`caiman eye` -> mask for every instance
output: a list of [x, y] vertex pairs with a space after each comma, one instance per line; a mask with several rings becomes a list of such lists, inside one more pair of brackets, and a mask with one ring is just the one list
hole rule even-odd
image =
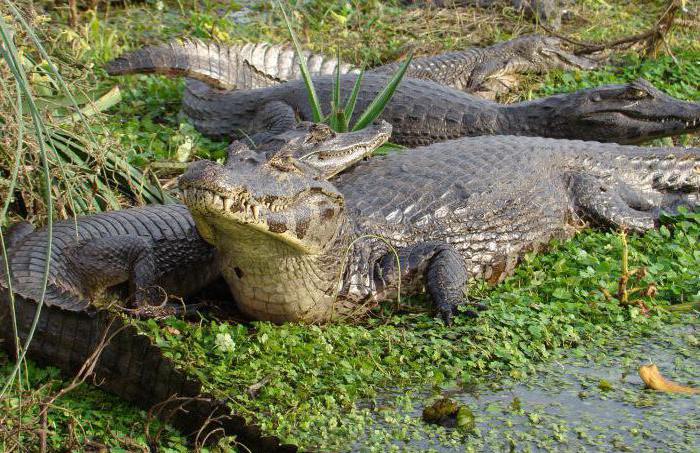
[[328, 125], [322, 124], [313, 124], [311, 128], [309, 129], [309, 133], [305, 139], [305, 143], [316, 143], [321, 142], [333, 137], [335, 133]]
[[594, 102], [600, 102], [602, 99], [600, 95], [598, 94], [594, 94], [591, 99], [593, 103]]
[[649, 94], [645, 91], [640, 89], [634, 89], [629, 92], [629, 96], [633, 99], [642, 99], [647, 98]]

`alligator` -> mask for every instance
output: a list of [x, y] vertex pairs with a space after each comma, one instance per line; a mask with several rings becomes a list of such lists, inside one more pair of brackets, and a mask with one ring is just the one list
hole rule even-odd
[[439, 314], [448, 324], [459, 306], [466, 302], [462, 291], [468, 278], [498, 282], [511, 273], [525, 252], [542, 249], [552, 238], [568, 239], [586, 224], [641, 232], [657, 226], [661, 211], [673, 212], [681, 206], [700, 209], [700, 149], [634, 147], [603, 143], [514, 136], [466, 137], [439, 143], [411, 152], [395, 153], [357, 164], [331, 182], [316, 177], [313, 169], [282, 153], [265, 159], [251, 154], [226, 167], [207, 161], [195, 162], [179, 180], [179, 188], [201, 234], [220, 254], [223, 274], [241, 311], [252, 317], [279, 323], [288, 321], [325, 322], [345, 317], [356, 318], [381, 301], [395, 298], [399, 290], [405, 296], [426, 290]]
[[[417, 58], [412, 61], [406, 73], [406, 77], [429, 80], [466, 92], [479, 94], [483, 97], [493, 97], [493, 94], [504, 92], [511, 88], [513, 75], [524, 73], [545, 73], [554, 69], [569, 70], [579, 69], [588, 70], [596, 68], [597, 63], [593, 60], [575, 55], [565, 50], [561, 38], [536, 35], [525, 35], [514, 39], [483, 48], [474, 47], [461, 51], [448, 52], [434, 56]], [[394, 62], [375, 68], [371, 72], [394, 74], [402, 63]]]
[[[380, 117], [393, 125], [392, 142], [407, 146], [418, 146], [465, 136], [501, 134], [589, 140], [634, 144], [657, 138], [700, 130], [700, 104], [674, 99], [642, 79], [626, 84], [605, 86], [523, 102], [505, 105], [483, 99], [428, 81], [408, 78], [401, 82]], [[309, 121], [313, 119], [305, 84], [297, 79], [278, 86], [243, 91], [216, 91], [201, 83], [185, 91], [183, 99], [183, 112], [199, 132], [214, 139], [249, 136], [264, 131], [275, 133], [292, 127], [297, 120]], [[357, 100], [354, 119], [367, 108], [374, 98], [389, 83], [389, 74], [364, 74]], [[314, 77], [314, 85], [322, 106], [330, 106], [335, 76]], [[348, 97], [357, 75], [347, 74], [340, 77], [342, 99]]]
[[[130, 314], [160, 315], [174, 312], [160, 309], [170, 296], [187, 296], [197, 292], [220, 276], [219, 257], [214, 247], [201, 239], [185, 204], [147, 206], [81, 217], [74, 221], [60, 221], [53, 224], [51, 232], [46, 228], [36, 230], [26, 222], [15, 224], [4, 235], [11, 278], [5, 275], [5, 257], [0, 254], [0, 341], [0, 345], [14, 356], [16, 349], [12, 311], [16, 314], [17, 332], [22, 344], [27, 340], [36, 312], [40, 310], [36, 332], [28, 350], [29, 357], [40, 363], [54, 366], [71, 375], [75, 374], [105, 338], [110, 338], [94, 369], [96, 379], [102, 388], [147, 408], [159, 404], [162, 410], [158, 412], [185, 433], [205, 439], [209, 432], [237, 435], [239, 441], [255, 451], [293, 451], [292, 446], [282, 446], [277, 438], [262, 436], [258, 428], [231, 414], [224, 402], [202, 393], [201, 383], [185, 374], [154, 345], [108, 305], [109, 297], [130, 301]], [[391, 127], [386, 123], [379, 123], [357, 132], [337, 134], [324, 125], [304, 123], [277, 137], [267, 137], [254, 152], [262, 158], [280, 152], [293, 156], [315, 172], [316, 177], [328, 178], [365, 157], [390, 138]], [[233, 161], [248, 146], [234, 142], [229, 148], [229, 159]], [[173, 395], [189, 399], [181, 410], [182, 399], [161, 404]], [[210, 415], [218, 416], [215, 421], [207, 420]]]
[[[158, 73], [191, 77], [206, 83], [215, 89], [252, 89], [266, 87], [301, 78], [298, 56], [292, 46], [263, 43], [226, 46], [194, 40], [186, 40], [162, 45], [145, 47], [111, 61], [106, 68], [110, 75], [120, 75], [134, 73]], [[558, 38], [535, 35], [527, 35], [483, 48], [477, 47], [414, 59], [407, 70], [406, 77], [430, 80], [467, 92], [477, 92], [486, 96], [493, 92], [500, 92], [509, 86], [512, 74], [528, 72], [543, 73], [553, 69], [593, 69], [596, 65], [595, 61], [574, 55], [564, 50], [562, 41]], [[359, 71], [354, 66], [344, 63], [338, 64], [337, 58], [305, 51], [304, 54], [311, 76], [334, 75], [337, 69], [342, 75]], [[393, 73], [401, 66], [397, 61], [374, 68], [368, 72]]]

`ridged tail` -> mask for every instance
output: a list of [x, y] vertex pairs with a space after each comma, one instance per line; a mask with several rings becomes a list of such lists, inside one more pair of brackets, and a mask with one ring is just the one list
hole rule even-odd
[[[122, 318], [106, 311], [91, 308], [79, 311], [64, 310], [56, 306], [43, 306], [41, 312], [40, 319], [28, 352], [29, 357], [40, 364], [58, 367], [67, 375], [74, 376], [105, 338], [111, 338], [103, 350], [94, 369], [95, 382], [101, 387], [145, 408], [163, 403], [157, 413], [193, 439], [198, 436], [200, 441], [214, 430], [220, 430], [210, 435], [214, 441], [218, 434], [236, 435], [241, 443], [245, 445], [252, 451], [297, 451], [295, 446], [282, 446], [276, 437], [263, 437], [258, 427], [246, 424], [245, 419], [231, 414], [224, 401], [201, 394], [201, 384], [177, 369], [172, 361], [164, 356], [160, 349], [151, 343], [147, 336], [140, 335], [134, 326], [126, 324]], [[15, 349], [9, 295], [6, 289], [0, 288], [0, 344], [14, 357]], [[15, 300], [15, 310], [21, 345], [26, 341], [38, 304], [16, 295]], [[200, 430], [211, 417], [217, 419]], [[177, 394], [180, 399], [164, 403]], [[189, 399], [182, 408], [183, 398]]]
[[[108, 63], [107, 72], [111, 75], [118, 75], [138, 73], [156, 73], [174, 76], [183, 76], [202, 81], [214, 88], [223, 89], [252, 89], [275, 85], [291, 79], [300, 78], [299, 61], [293, 48], [289, 46], [264, 43], [225, 46], [193, 40], [186, 40], [157, 46], [149, 46], [124, 55]], [[312, 76], [333, 74], [338, 64], [337, 59], [305, 51], [308, 66]], [[351, 65], [341, 63], [340, 68], [342, 74], [355, 70]]]
[[223, 47], [213, 43], [206, 43], [196, 40], [187, 40], [180, 42], [171, 42], [167, 44], [156, 46], [148, 46], [122, 56], [108, 63], [106, 69], [109, 75], [118, 75], [138, 73], [155, 73], [176, 76], [185, 76], [200, 80], [220, 89], [233, 89], [237, 87], [237, 77], [238, 47]]

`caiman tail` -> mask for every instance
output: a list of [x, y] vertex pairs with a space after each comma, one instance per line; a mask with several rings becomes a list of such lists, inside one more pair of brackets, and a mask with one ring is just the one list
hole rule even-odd
[[[156, 73], [174, 76], [182, 76], [202, 81], [212, 87], [226, 90], [237, 89], [255, 89], [274, 85], [300, 77], [299, 60], [293, 48], [286, 45], [275, 45], [267, 43], [247, 44], [227, 46], [193, 40], [186, 40], [157, 46], [149, 46], [124, 55], [110, 62], [106, 68], [109, 75], [118, 75], [138, 73]], [[304, 55], [307, 61], [307, 65], [312, 76], [333, 74], [339, 62], [336, 58], [305, 51]], [[354, 66], [340, 63], [340, 70], [342, 74], [354, 71]]]
[[[201, 383], [182, 372], [145, 336], [139, 334], [134, 326], [128, 325], [119, 317], [104, 310], [89, 309], [78, 311], [65, 310], [55, 306], [44, 306], [32, 341], [29, 346], [28, 357], [40, 364], [58, 367], [67, 375], [75, 375], [104, 338], [111, 338], [104, 348], [94, 369], [94, 382], [102, 388], [146, 409], [162, 403], [158, 414], [193, 440], [203, 441], [213, 431], [213, 440], [217, 438], [215, 430], [234, 436], [251, 451], [296, 451], [295, 447], [289, 445], [283, 446], [276, 437], [264, 436], [257, 426], [247, 424], [244, 418], [230, 414], [230, 410], [223, 401], [202, 393]], [[0, 290], [0, 335], [2, 346], [13, 356], [15, 351], [12, 320], [10, 312], [10, 299], [6, 290]], [[34, 301], [15, 296], [15, 309], [21, 345], [25, 343], [38, 305]], [[181, 408], [177, 408], [188, 398], [193, 398]], [[181, 398], [164, 403], [174, 396]]]

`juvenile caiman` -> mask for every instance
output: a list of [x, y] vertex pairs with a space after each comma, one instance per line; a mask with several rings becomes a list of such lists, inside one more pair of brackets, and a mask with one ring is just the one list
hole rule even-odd
[[395, 298], [399, 283], [403, 295], [415, 294], [425, 287], [439, 313], [448, 323], [458, 305], [464, 302], [463, 289], [468, 278], [498, 282], [511, 272], [524, 252], [538, 249], [554, 238], [570, 238], [581, 226], [581, 221], [642, 232], [657, 225], [660, 210], [674, 211], [678, 206], [700, 207], [700, 149], [634, 147], [588, 142], [512, 136], [461, 138], [360, 163], [331, 182], [316, 178], [312, 169], [290, 157], [278, 155], [266, 160], [253, 154], [225, 167], [208, 161], [195, 162], [180, 179], [180, 190], [203, 238], [218, 249], [225, 278], [241, 310], [255, 318], [276, 322], [295, 321], [320, 322], [361, 314], [379, 301]]
[[[202, 393], [201, 383], [181, 371], [145, 336], [141, 335], [120, 316], [95, 303], [104, 294], [128, 295], [126, 299], [147, 314], [153, 311], [152, 305], [164, 303], [170, 295], [185, 296], [196, 292], [219, 276], [219, 261], [215, 248], [202, 240], [186, 207], [181, 204], [149, 206], [80, 217], [75, 221], [55, 222], [50, 235], [46, 227], [35, 231], [28, 223], [20, 223], [8, 229], [5, 236], [11, 280], [5, 274], [4, 257], [0, 255], [0, 345], [14, 356], [15, 344], [10, 293], [14, 294], [18, 334], [24, 344], [43, 295], [43, 302], [35, 334], [29, 347], [28, 356], [40, 363], [55, 366], [72, 375], [79, 369], [104, 337], [114, 336], [104, 349], [94, 370], [96, 381], [103, 388], [147, 408], [165, 401], [172, 395], [194, 398], [181, 411], [176, 410], [181, 401], [171, 402], [161, 414], [166, 419], [170, 411], [178, 412], [169, 420], [186, 434], [199, 435], [200, 442], [211, 431], [220, 430], [238, 436], [239, 441], [254, 451], [291, 451], [291, 446], [282, 447], [276, 438], [262, 436], [258, 428], [247, 425], [242, 417], [230, 415], [225, 403]], [[300, 124], [299, 128], [268, 139], [256, 152], [263, 159], [269, 153], [283, 152], [297, 157], [323, 178], [332, 176], [366, 156], [390, 137], [390, 126], [384, 122], [358, 132], [335, 134], [325, 125]], [[238, 155], [241, 144], [232, 144], [230, 151], [232, 156]], [[210, 415], [220, 416], [208, 426], [202, 427]], [[50, 267], [46, 262], [50, 246]]]
[[[204, 82], [217, 89], [252, 89], [276, 85], [287, 81], [301, 78], [298, 58], [293, 47], [286, 45], [273, 45], [268, 43], [242, 44], [227, 46], [190, 40], [161, 45], [145, 47], [116, 59], [109, 63], [107, 70], [109, 74], [116, 75], [135, 73], [158, 73], [191, 77]], [[503, 87], [508, 85], [510, 75], [528, 72], [543, 73], [553, 69], [593, 69], [596, 64], [593, 60], [576, 56], [564, 49], [559, 38], [534, 35], [527, 35], [483, 48], [476, 47], [430, 56], [415, 58], [407, 70], [406, 77], [430, 80], [467, 92], [503, 91]], [[305, 51], [304, 54], [311, 76], [334, 75], [338, 64], [337, 58]], [[392, 74], [399, 68], [401, 63], [396, 62], [373, 68], [369, 72]], [[359, 72], [352, 65], [340, 63], [340, 74]]]

